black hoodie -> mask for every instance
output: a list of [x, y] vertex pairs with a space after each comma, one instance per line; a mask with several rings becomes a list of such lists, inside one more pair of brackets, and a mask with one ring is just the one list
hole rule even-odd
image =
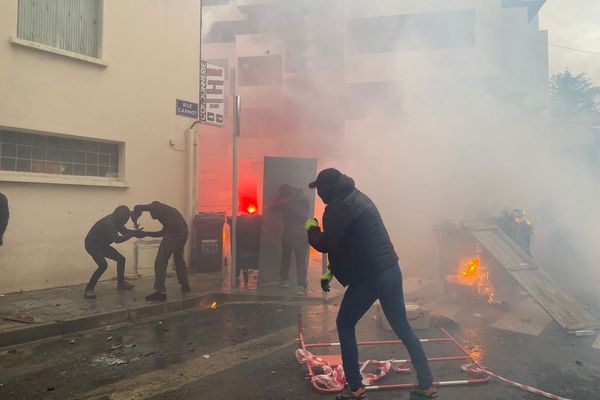
[[355, 284], [365, 280], [373, 273], [393, 267], [397, 264], [398, 258], [378, 210], [370, 198], [355, 188], [354, 180], [346, 175], [341, 175], [332, 187], [319, 187], [319, 194], [327, 205], [323, 217], [323, 231], [315, 226], [308, 231], [309, 242], [317, 251], [328, 254], [331, 271], [338, 281], [345, 286]]

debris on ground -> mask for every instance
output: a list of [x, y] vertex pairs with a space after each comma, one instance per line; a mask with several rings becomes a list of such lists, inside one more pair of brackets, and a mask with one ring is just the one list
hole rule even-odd
[[208, 354], [204, 354], [202, 357], [205, 359], [209, 359], [210, 357], [210, 355]]
[[49, 386], [47, 389], [47, 391], [54, 391], [55, 389], [55, 387], [53, 386]]
[[106, 338], [106, 341], [108, 341], [112, 340], [112, 336], [110, 336]]
[[34, 321], [33, 317], [23, 314], [12, 314], [14, 315], [9, 315], [2, 318], [7, 321], [19, 322], [29, 324], [33, 323]]
[[581, 360], [577, 360], [575, 361], [576, 365], [581, 366], [583, 366], [583, 362]]
[[116, 366], [128, 364], [128, 361], [124, 359], [115, 357], [111, 355], [107, 356], [103, 355], [98, 357], [93, 360], [94, 365]]
[[70, 340], [69, 344], [75, 344], [75, 340]]

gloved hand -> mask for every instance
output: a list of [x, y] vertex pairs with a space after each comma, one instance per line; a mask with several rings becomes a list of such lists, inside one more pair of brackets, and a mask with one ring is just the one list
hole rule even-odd
[[304, 228], [305, 226], [305, 230], [308, 231], [313, 227], [319, 227], [319, 224], [317, 219], [315, 218], [309, 218], [306, 222]]
[[327, 272], [323, 274], [320, 278], [321, 287], [324, 292], [329, 292], [330, 290], [330, 283], [333, 277], [333, 276], [330, 270], [327, 271]]

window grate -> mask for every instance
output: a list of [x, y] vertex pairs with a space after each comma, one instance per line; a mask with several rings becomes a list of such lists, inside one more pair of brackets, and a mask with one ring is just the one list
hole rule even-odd
[[119, 174], [119, 163], [120, 143], [115, 143], [75, 138], [70, 138], [48, 135], [27, 133], [11, 131], [0, 131], [0, 170], [19, 172], [102, 177], [117, 178]]

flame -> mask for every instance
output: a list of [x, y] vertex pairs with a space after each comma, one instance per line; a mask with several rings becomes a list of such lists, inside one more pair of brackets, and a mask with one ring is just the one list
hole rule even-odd
[[209, 308], [214, 310], [215, 309], [217, 308], [217, 303], [218, 302], [214, 301], [210, 304]]
[[497, 302], [494, 288], [490, 281], [490, 275], [488, 270], [485, 266], [481, 265], [480, 257], [478, 256], [467, 261], [465, 266], [459, 271], [459, 275], [471, 281], [473, 281], [478, 295], [486, 298], [489, 304], [496, 304]]
[[258, 211], [256, 206], [252, 204], [247, 207], [247, 213], [250, 214], [254, 214]]
[[478, 277], [478, 273], [480, 266], [480, 259], [481, 258], [477, 257], [467, 261], [465, 269], [461, 270], [460, 273], [463, 277], [475, 279]]

